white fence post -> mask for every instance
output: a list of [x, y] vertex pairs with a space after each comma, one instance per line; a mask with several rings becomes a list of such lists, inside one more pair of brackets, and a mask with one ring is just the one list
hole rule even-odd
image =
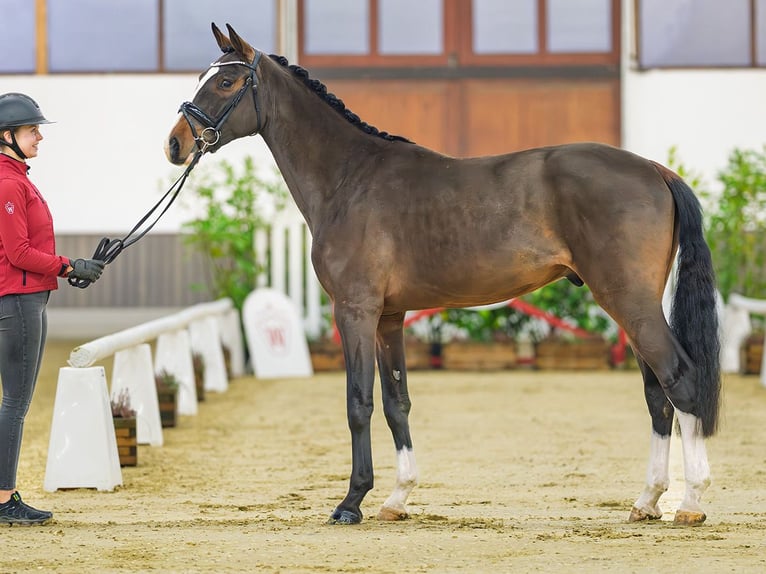
[[206, 317], [189, 324], [189, 331], [191, 347], [193, 351], [202, 355], [204, 362], [204, 391], [223, 392], [228, 389], [228, 380], [219, 330], [217, 321], [212, 317]]
[[93, 488], [110, 491], [123, 482], [104, 368], [98, 367], [79, 369], [63, 367], [59, 372], [44, 484], [44, 490], [52, 492], [60, 488]]
[[159, 374], [164, 371], [174, 376], [179, 384], [178, 390], [177, 413], [183, 415], [196, 415], [198, 411], [198, 405], [192, 353], [189, 334], [186, 329], [180, 329], [159, 335], [156, 345], [154, 373]]
[[268, 269], [267, 276], [260, 275], [255, 287], [270, 287], [288, 296], [300, 311], [306, 334], [312, 339], [321, 335], [321, 287], [311, 261], [311, 234], [301, 214], [293, 204], [289, 204], [284, 210], [276, 214], [268, 231], [257, 231], [255, 238], [255, 248], [257, 261]]
[[230, 350], [231, 374], [234, 377], [242, 377], [245, 373], [245, 362], [244, 345], [240, 320], [238, 311], [233, 309], [219, 317], [219, 324], [221, 340], [224, 345]]
[[141, 344], [115, 353], [112, 376], [111, 395], [113, 399], [119, 394], [122, 389], [127, 389], [131, 400], [131, 407], [136, 413], [136, 435], [138, 444], [150, 444], [154, 446], [162, 446], [164, 442], [156, 386], [152, 364], [151, 350], [149, 344]]
[[[223, 358], [218, 317], [236, 315], [228, 321], [240, 325], [230, 298], [193, 306], [173, 315], [152, 321], [91, 341], [72, 350], [68, 361], [71, 366], [60, 368], [50, 439], [44, 488], [50, 492], [60, 488], [96, 487], [100, 490], [110, 490], [123, 483], [104, 367], [91, 365], [114, 354], [113, 391], [117, 395], [123, 387], [128, 389], [133, 407], [137, 412], [137, 442], [162, 445], [162, 438], [155, 379], [156, 370], [166, 370], [179, 379], [179, 414], [196, 414], [197, 407], [190, 331], [200, 331], [196, 338], [206, 362], [206, 377], [216, 378], [212, 390], [225, 390], [228, 383]], [[153, 369], [148, 341], [157, 339], [158, 356]], [[180, 340], [180, 344], [171, 344], [173, 338]]]

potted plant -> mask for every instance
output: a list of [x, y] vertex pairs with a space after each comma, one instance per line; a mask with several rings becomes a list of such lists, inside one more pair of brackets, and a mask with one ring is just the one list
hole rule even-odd
[[160, 412], [161, 424], [162, 428], [176, 427], [177, 397], [179, 383], [175, 376], [164, 370], [155, 375], [155, 381]]
[[197, 352], [193, 352], [192, 357], [196, 391], [197, 398], [198, 402], [204, 401], [205, 397], [204, 380], [205, 363], [203, 355]]
[[[445, 309], [423, 321], [412, 330], [415, 336], [426, 342], [426, 347], [421, 346], [419, 355], [430, 354], [429, 362], [431, 367], [455, 370], [495, 370], [513, 368], [516, 364], [515, 343], [508, 330], [509, 316], [515, 316], [515, 310], [506, 307], [495, 309], [469, 310], [465, 309]], [[414, 345], [408, 345], [408, 349]]]
[[119, 393], [111, 398], [111, 408], [119, 459], [121, 466], [137, 466], [137, 443], [136, 420], [136, 413], [131, 406], [129, 392], [127, 388], [122, 388]]
[[565, 278], [546, 286], [524, 297], [525, 300], [540, 310], [556, 317], [587, 334], [589, 336], [576, 336], [568, 331], [552, 326], [547, 326], [542, 337], [539, 330], [535, 339], [535, 367], [541, 369], [584, 370], [597, 370], [610, 368], [611, 364], [610, 343], [616, 339], [617, 327], [613, 320], [598, 306], [587, 286], [576, 286]]

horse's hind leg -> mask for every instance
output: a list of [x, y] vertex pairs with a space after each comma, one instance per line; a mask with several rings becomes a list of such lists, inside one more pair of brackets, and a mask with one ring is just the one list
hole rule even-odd
[[[700, 524], [706, 519], [699, 502], [710, 481], [709, 470], [700, 420], [697, 416], [697, 384], [698, 370], [669, 328], [657, 303], [656, 311], [639, 314], [640, 320], [624, 323], [637, 355], [645, 362], [643, 369], [646, 389], [650, 394], [647, 398], [653, 422], [653, 427], [661, 437], [653, 439], [653, 457], [656, 450], [658, 461], [667, 456], [666, 450], [669, 443], [662, 442], [662, 436], [671, 432], [666, 425], [670, 424], [671, 417], [665, 422], [660, 418], [659, 426], [652, 405], [664, 418], [666, 405], [658, 394], [660, 388], [675, 410], [681, 430], [683, 449], [686, 489], [686, 495], [676, 515], [675, 523], [689, 525]], [[651, 502], [652, 494], [647, 494], [646, 498], [640, 497], [636, 504], [640, 511], [644, 502]]]
[[397, 465], [396, 484], [392, 493], [384, 503], [377, 517], [381, 520], [401, 520], [409, 517], [405, 505], [409, 495], [417, 482], [417, 471], [410, 433], [408, 418], [411, 404], [408, 392], [403, 337], [404, 312], [398, 314], [381, 317], [377, 331], [377, 355], [382, 391], [384, 414], [392, 434], [397, 454]]
[[652, 433], [650, 445], [650, 453], [645, 488], [634, 504], [628, 521], [633, 522], [649, 519], [659, 519], [662, 515], [658, 502], [661, 495], [667, 491], [669, 483], [669, 453], [673, 416], [673, 409], [653, 371], [638, 357], [638, 363], [644, 379], [644, 392], [652, 423]]
[[706, 516], [700, 505], [701, 498], [710, 483], [710, 472], [704, 439], [700, 429], [699, 420], [694, 416], [676, 409], [676, 414], [680, 429], [683, 448], [684, 469], [686, 488], [685, 495], [677, 512], [674, 519], [675, 524], [688, 525], [699, 525], [705, 521]]

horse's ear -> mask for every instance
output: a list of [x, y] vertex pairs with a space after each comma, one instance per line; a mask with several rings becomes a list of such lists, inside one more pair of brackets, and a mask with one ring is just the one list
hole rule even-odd
[[221, 50], [225, 53], [232, 51], [234, 47], [228, 37], [225, 36], [216, 25], [215, 23], [211, 23], [212, 31], [215, 38]]
[[246, 61], [251, 62], [255, 59], [255, 51], [253, 47], [239, 36], [233, 28], [228, 23], [226, 24], [231, 40], [231, 42], [234, 48], [239, 54], [243, 56]]

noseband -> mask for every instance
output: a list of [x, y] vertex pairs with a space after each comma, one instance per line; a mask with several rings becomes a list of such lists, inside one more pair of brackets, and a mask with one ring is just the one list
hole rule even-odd
[[[252, 63], [241, 61], [219, 62], [211, 64], [210, 68], [216, 66], [241, 65], [250, 69], [250, 73], [244, 84], [223, 110], [217, 118], [212, 118], [191, 101], [182, 103], [179, 110], [188, 123], [199, 152], [204, 153], [208, 147], [216, 144], [220, 140], [221, 130], [223, 126], [250, 87], [252, 87], [253, 100], [257, 118], [256, 129], [249, 135], [255, 135], [261, 128], [261, 117], [257, 94], [257, 78], [255, 72], [262, 53], [257, 50]], [[197, 133], [195, 122], [203, 126], [201, 133]]]

